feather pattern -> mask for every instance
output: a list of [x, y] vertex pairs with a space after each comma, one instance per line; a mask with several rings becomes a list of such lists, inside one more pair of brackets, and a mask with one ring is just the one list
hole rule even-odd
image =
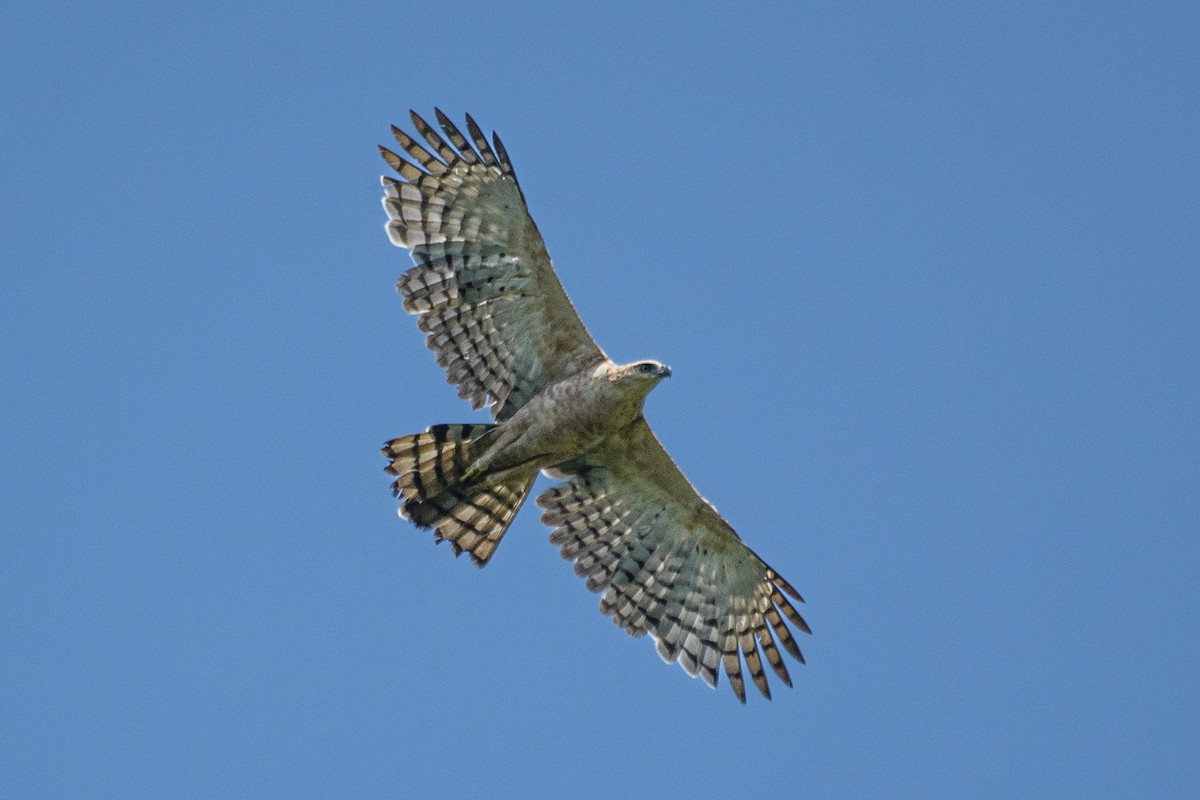
[[467, 118], [468, 139], [441, 110], [436, 111], [440, 131], [413, 112], [412, 121], [424, 145], [395, 126], [392, 130], [404, 156], [382, 147], [381, 154], [403, 180], [384, 176], [384, 206], [388, 214], [387, 233], [394, 244], [411, 249], [415, 266], [399, 278], [397, 285], [407, 311], [420, 315], [419, 324], [447, 377], [474, 408], [490, 407], [496, 420], [507, 419], [543, 387], [606, 358], [587, 332], [558, 281], [541, 237], [527, 209], [506, 150], [494, 134], [492, 147], [474, 119]]
[[528, 494], [536, 474], [518, 476], [503, 483], [476, 485], [465, 478], [484, 439], [497, 426], [484, 424], [433, 425], [427, 432], [391, 440], [384, 445], [381, 452], [391, 461], [385, 471], [397, 477], [393, 484], [393, 495], [405, 498], [399, 513], [421, 527], [435, 529], [435, 541], [449, 541], [456, 557], [466, 551], [478, 567], [486, 566]]
[[631, 429], [573, 463], [559, 466], [554, 473], [571, 479], [544, 492], [536, 501], [544, 510], [542, 521], [553, 528], [550, 538], [592, 591], [603, 592], [599, 610], [634, 637], [650, 634], [663, 661], [679, 663], [687, 673], [715, 686], [722, 667], [736, 696], [746, 702], [744, 669], [763, 696], [771, 698], [763, 659], [788, 687], [792, 683], [775, 642], [803, 664], [803, 656], [783, 618], [805, 633], [811, 631], [785, 594], [802, 603], [796, 591], [748, 548], [716, 512], [687, 482], [642, 419]]

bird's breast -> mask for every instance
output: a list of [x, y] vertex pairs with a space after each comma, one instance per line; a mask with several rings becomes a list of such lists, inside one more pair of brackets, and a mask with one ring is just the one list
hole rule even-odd
[[535, 396], [506, 423], [521, 431], [519, 439], [515, 443], [525, 454], [542, 456], [549, 463], [559, 463], [581, 454], [605, 438], [628, 426], [640, 412], [638, 401], [624, 396], [612, 382], [580, 375], [551, 385]]

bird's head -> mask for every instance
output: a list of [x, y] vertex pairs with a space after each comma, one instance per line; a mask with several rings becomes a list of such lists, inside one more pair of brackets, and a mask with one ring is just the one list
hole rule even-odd
[[669, 366], [653, 360], [643, 360], [617, 367], [616, 378], [623, 383], [639, 385], [644, 385], [647, 392], [663, 379], [671, 376], [671, 370]]

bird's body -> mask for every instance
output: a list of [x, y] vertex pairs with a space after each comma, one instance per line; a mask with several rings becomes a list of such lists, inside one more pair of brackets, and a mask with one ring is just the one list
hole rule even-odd
[[[487, 446], [467, 472], [501, 479], [507, 471], [525, 469], [534, 472], [555, 467], [594, 449], [609, 437], [621, 437], [641, 414], [644, 400], [648, 393], [670, 371], [653, 361], [623, 366], [606, 359], [596, 366], [587, 368], [547, 386], [535, 395], [510, 418], [497, 426]], [[648, 365], [653, 372], [639, 372], [638, 367]]]
[[806, 633], [809, 629], [785, 595], [799, 601], [800, 595], [753, 553], [681, 472], [654, 435], [642, 414], [645, 397], [671, 371], [656, 360], [616, 365], [591, 339], [559, 282], [502, 144], [494, 135], [491, 144], [468, 116], [469, 141], [439, 110], [438, 122], [450, 144], [416, 113], [411, 116], [428, 149], [397, 128], [392, 129], [408, 158], [380, 149], [403, 180], [383, 178], [390, 240], [411, 250], [415, 264], [396, 284], [452, 383], [476, 408], [489, 406], [496, 422], [434, 425], [425, 432], [391, 440], [383, 447], [403, 515], [483, 566], [489, 562], [540, 472], [566, 480], [537, 498], [552, 539], [592, 591], [604, 592], [599, 609], [634, 636], [652, 635], [662, 658], [715, 685], [722, 666], [740, 700], [745, 701], [742, 660], [762, 694], [771, 697], [759, 651], [784, 682], [791, 684], [778, 647], [804, 662], [784, 619]]

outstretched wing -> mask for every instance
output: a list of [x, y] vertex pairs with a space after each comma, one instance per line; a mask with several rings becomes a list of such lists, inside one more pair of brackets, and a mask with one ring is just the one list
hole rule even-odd
[[412, 121], [429, 149], [393, 125], [392, 130], [407, 158], [380, 146], [382, 155], [404, 180], [384, 176], [384, 206], [388, 215], [387, 231], [393, 244], [410, 249], [416, 265], [400, 278], [397, 285], [408, 311], [419, 315], [419, 327], [428, 334], [427, 343], [459, 393], [477, 409], [490, 404], [495, 419], [507, 419], [544, 386], [605, 358], [588, 333], [557, 278], [543, 240], [530, 216], [505, 149], [495, 133], [492, 147], [472, 118], [467, 116], [468, 140], [439, 109], [437, 120], [453, 147], [421, 117], [411, 111]]
[[786, 685], [792, 685], [779, 646], [803, 663], [804, 659], [784, 619], [808, 634], [810, 629], [785, 595], [803, 603], [798, 593], [742, 542], [732, 528], [689, 482], [659, 442], [643, 418], [637, 421], [626, 436], [617, 437], [575, 462], [560, 467], [552, 474], [572, 479], [543, 493], [536, 502], [545, 509], [542, 522], [554, 528], [551, 538], [592, 591], [604, 591], [599, 609], [633, 636], [652, 635], [659, 654], [668, 664], [677, 660], [690, 675], [698, 675], [715, 687], [722, 664], [737, 697], [745, 703], [745, 689], [740, 664], [743, 659], [755, 684], [766, 698], [771, 697], [759, 650]]

